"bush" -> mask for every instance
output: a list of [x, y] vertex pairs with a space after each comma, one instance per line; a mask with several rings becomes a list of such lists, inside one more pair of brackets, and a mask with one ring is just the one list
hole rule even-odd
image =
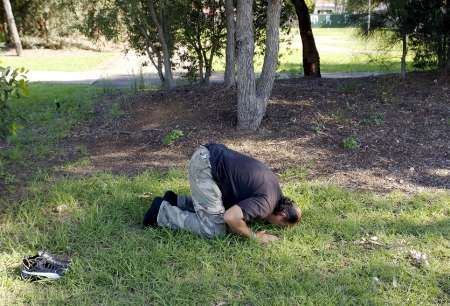
[[0, 138], [5, 138], [12, 135], [14, 136], [20, 127], [16, 122], [17, 114], [14, 114], [9, 105], [10, 96], [28, 96], [28, 84], [26, 78], [26, 70], [23, 68], [14, 69], [10, 67], [4, 67], [0, 66]]

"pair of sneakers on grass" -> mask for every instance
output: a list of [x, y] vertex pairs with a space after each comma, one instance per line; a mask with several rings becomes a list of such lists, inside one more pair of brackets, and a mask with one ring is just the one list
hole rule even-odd
[[21, 270], [21, 277], [25, 280], [31, 280], [48, 279], [53, 280], [58, 279], [64, 275], [68, 270], [71, 263], [70, 259], [59, 256], [56, 256], [45, 251], [41, 251], [36, 255], [32, 256], [28, 256], [23, 259]]

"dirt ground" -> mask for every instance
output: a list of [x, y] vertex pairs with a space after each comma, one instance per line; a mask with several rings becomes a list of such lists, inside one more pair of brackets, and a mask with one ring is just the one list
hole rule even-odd
[[[266, 162], [279, 174], [286, 173], [292, 178], [306, 174], [306, 179], [317, 179], [351, 188], [369, 190], [383, 193], [395, 190], [410, 192], [450, 188], [450, 101], [449, 78], [430, 74], [412, 74], [403, 82], [396, 76], [354, 79], [323, 79], [319, 80], [295, 79], [276, 81], [266, 115], [258, 132], [244, 132], [236, 129], [236, 92], [217, 85], [206, 87], [182, 87], [170, 92], [161, 91], [141, 93], [135, 96], [107, 96], [97, 105], [96, 118], [89, 124], [77, 130], [65, 146], [86, 145], [90, 155], [91, 165], [72, 169], [72, 173], [85, 174], [105, 170], [132, 175], [150, 168], [164, 170], [174, 167], [184, 167], [192, 153], [198, 145], [209, 142], [219, 142], [239, 151], [252, 155]], [[111, 120], [108, 104], [120, 101], [125, 114], [115, 120]], [[175, 129], [183, 130], [184, 135], [172, 144], [164, 146], [163, 137]], [[349, 137], [357, 142], [356, 149], [345, 149], [342, 142]]]

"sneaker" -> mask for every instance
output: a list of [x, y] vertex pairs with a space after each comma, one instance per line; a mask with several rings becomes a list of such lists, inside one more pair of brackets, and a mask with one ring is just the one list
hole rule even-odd
[[21, 277], [24, 279], [34, 280], [43, 279], [49, 279], [53, 280], [58, 279], [65, 274], [68, 270], [68, 266], [62, 266], [48, 260], [44, 257], [37, 255], [31, 256], [23, 258], [21, 273]]
[[163, 200], [168, 202], [173, 206], [177, 206], [178, 195], [174, 192], [170, 190], [169, 190], [165, 192], [163, 196]]
[[41, 257], [45, 259], [51, 263], [62, 267], [63, 268], [67, 268], [69, 267], [71, 263], [71, 259], [67, 257], [57, 256], [50, 253], [46, 251], [39, 251], [38, 254]]
[[156, 197], [153, 201], [151, 205], [148, 210], [144, 216], [144, 218], [143, 223], [144, 227], [149, 226], [156, 227], [157, 225], [157, 218], [163, 199], [160, 197]]

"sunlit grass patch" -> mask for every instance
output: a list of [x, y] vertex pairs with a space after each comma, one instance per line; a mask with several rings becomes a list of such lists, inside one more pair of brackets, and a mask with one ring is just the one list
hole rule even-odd
[[70, 130], [80, 123], [92, 117], [94, 108], [95, 97], [99, 93], [100, 89], [86, 85], [62, 85], [40, 84], [31, 84], [29, 97], [13, 98], [9, 103], [11, 111], [15, 115], [18, 126], [17, 134], [7, 138], [8, 147], [0, 150], [0, 179], [7, 185], [14, 185], [9, 182], [12, 173], [9, 169], [15, 168], [18, 172], [21, 167], [30, 167], [38, 161], [55, 159], [63, 153], [56, 145], [69, 134]]
[[31, 71], [54, 71], [79, 72], [93, 70], [98, 66], [112, 59], [116, 54], [109, 52], [96, 52], [98, 53], [84, 54], [79, 55], [75, 54], [47, 55], [25, 55], [20, 57], [12, 56], [0, 56], [0, 61], [3, 65], [15, 67], [16, 68], [23, 67]]
[[30, 87], [30, 96], [12, 99], [10, 104], [12, 111], [18, 115], [18, 119], [21, 126], [16, 137], [10, 137], [9, 142], [15, 145], [28, 145], [32, 143], [55, 143], [63, 138], [71, 128], [80, 122], [90, 117], [93, 113], [94, 95], [98, 93], [100, 89], [86, 85], [61, 85], [39, 84], [32, 84]]
[[[401, 47], [399, 44], [392, 46], [388, 45], [378, 36], [374, 36], [369, 39], [364, 39], [359, 36], [356, 28], [313, 28], [316, 45], [319, 52], [322, 72], [400, 72], [400, 65]], [[292, 28], [289, 34], [281, 34], [278, 73], [299, 73], [303, 72], [302, 63], [302, 45], [298, 28]], [[256, 53], [254, 58], [255, 70], [260, 72], [262, 68], [264, 58], [260, 48], [256, 48]], [[225, 57], [217, 57], [214, 62], [214, 71], [224, 71], [225, 63]], [[408, 69], [411, 69], [411, 58], [408, 56]]]
[[[6, 297], [10, 303], [53, 304], [109, 304], [212, 305], [217, 303], [263, 305], [331, 304], [401, 304], [406, 301], [411, 304], [444, 304], [449, 301], [448, 288], [444, 284], [450, 273], [448, 264], [450, 232], [448, 194], [421, 194], [414, 197], [399, 193], [386, 196], [348, 191], [338, 187], [285, 177], [284, 191], [302, 206], [304, 215], [300, 226], [284, 229], [257, 223], [254, 228], [265, 229], [280, 236], [281, 240], [265, 247], [231, 234], [223, 238], [204, 240], [186, 232], [176, 232], [164, 229], [141, 229], [141, 219], [152, 198], [171, 188], [180, 193], [187, 193], [189, 189], [185, 171], [175, 170], [165, 173], [147, 172], [133, 178], [103, 173], [88, 177], [66, 178], [55, 182], [51, 177], [42, 175], [32, 184], [28, 197], [10, 207], [3, 215], [0, 222], [0, 234], [2, 241], [0, 248], [0, 296]], [[19, 279], [17, 270], [21, 257], [43, 248], [72, 256], [74, 262], [71, 272], [59, 281], [52, 283], [27, 283]], [[413, 249], [424, 252], [430, 257], [430, 269], [418, 268], [411, 264], [407, 253]], [[361, 238], [377, 236], [379, 244], [360, 244]]]

